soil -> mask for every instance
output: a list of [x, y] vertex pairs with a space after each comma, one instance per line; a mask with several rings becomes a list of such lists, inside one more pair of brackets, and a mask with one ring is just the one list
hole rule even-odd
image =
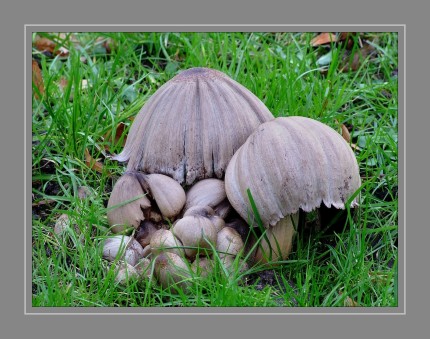
[[[268, 287], [272, 288], [281, 295], [285, 295], [287, 293], [287, 289], [284, 283], [285, 280], [277, 270], [270, 269], [268, 270], [260, 271], [260, 272], [249, 275], [246, 284], [249, 286], [255, 286], [256, 290], [260, 291]], [[286, 303], [284, 298], [280, 297], [275, 300], [278, 306], [298, 306], [298, 303], [293, 293], [290, 297], [288, 302]], [[297, 288], [292, 280], [288, 280], [289, 287], [296, 291], [297, 291]]]

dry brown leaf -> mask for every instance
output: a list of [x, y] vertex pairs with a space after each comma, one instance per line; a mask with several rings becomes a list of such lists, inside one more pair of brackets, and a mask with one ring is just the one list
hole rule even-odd
[[109, 151], [110, 151], [110, 149], [109, 145], [115, 144], [119, 143], [122, 137], [123, 137], [122, 146], [124, 146], [127, 139], [127, 136], [123, 136], [125, 130], [126, 126], [123, 122], [120, 122], [117, 126], [116, 128], [114, 140], [112, 142], [112, 136], [113, 130], [108, 131], [104, 136], [104, 140], [108, 143], [105, 145], [105, 149]]
[[[351, 142], [351, 137], [349, 131], [345, 125], [344, 124], [340, 124], [341, 126], [341, 134], [344, 139], [350, 144], [351, 148], [357, 151], [361, 151], [361, 150], [356, 144], [352, 143]], [[339, 124], [339, 122], [335, 119], [336, 124]]]
[[56, 45], [53, 41], [47, 38], [37, 36], [34, 42], [34, 47], [35, 45], [36, 49], [42, 52], [48, 52], [52, 54], [53, 54], [55, 49]]
[[86, 165], [90, 168], [100, 173], [103, 173], [103, 164], [92, 157], [89, 152], [88, 149], [85, 149], [85, 157]]
[[47, 199], [45, 200], [41, 200], [37, 202], [33, 203], [32, 202], [32, 207], [37, 207], [43, 205], [47, 205], [52, 204], [58, 202], [56, 201], [51, 199]]
[[57, 49], [57, 43], [47, 38], [38, 36], [35, 39], [34, 44], [35, 48], [41, 52], [48, 52], [51, 54], [59, 55], [61, 56], [65, 56], [69, 55], [69, 50], [64, 47], [65, 46], [59, 46]]
[[343, 124], [341, 124], [342, 136], [349, 144], [351, 139], [349, 131], [345, 125]]
[[326, 44], [333, 42], [337, 42], [338, 40], [337, 36], [333, 33], [327, 32], [325, 32], [320, 34], [311, 40], [311, 46], [316, 47], [321, 45]]
[[352, 57], [348, 51], [346, 51], [342, 59], [342, 61], [339, 65], [340, 72], [356, 71], [359, 69], [363, 61], [369, 56], [371, 56], [376, 53], [375, 49], [371, 44], [365, 43], [362, 48], [356, 51]]
[[[44, 90], [44, 86], [42, 74], [38, 64], [37, 61], [33, 60], [32, 61], [32, 80], [35, 85], [38, 89], [41, 95], [42, 94], [43, 95], [45, 91]], [[35, 98], [39, 100], [40, 98], [38, 93], [35, 93]]]

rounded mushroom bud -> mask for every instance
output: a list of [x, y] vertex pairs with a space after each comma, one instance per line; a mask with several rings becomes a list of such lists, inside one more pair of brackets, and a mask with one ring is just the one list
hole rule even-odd
[[[117, 235], [106, 239], [103, 246], [103, 258], [109, 261], [113, 261], [116, 259], [123, 260], [133, 266], [137, 263], [138, 260], [144, 257], [144, 252], [142, 247], [133, 237]], [[122, 255], [119, 258], [118, 255]]]
[[207, 206], [194, 206], [185, 211], [184, 215], [184, 217], [188, 216], [192, 216], [203, 217], [207, 218], [212, 222], [215, 227], [217, 233], [225, 226], [225, 222], [222, 218], [215, 214], [215, 212], [211, 207]]
[[130, 129], [124, 150], [113, 159], [120, 161], [128, 161], [127, 169], [145, 172], [166, 174], [182, 184], [191, 185], [197, 180], [214, 177], [222, 178], [229, 162], [234, 153], [260, 123], [274, 119], [272, 115], [265, 105], [254, 94], [222, 72], [206, 68], [192, 68], [182, 72], [159, 88], [146, 103], [136, 117]]
[[176, 285], [182, 289], [182, 290], [186, 290], [190, 283], [189, 279], [191, 276], [189, 267], [186, 261], [181, 257], [174, 253], [168, 252], [163, 252], [158, 255], [155, 260], [154, 267], [154, 272], [156, 277], [160, 284], [164, 288], [168, 288], [174, 285]]
[[191, 268], [194, 273], [199, 277], [205, 278], [211, 274], [213, 272], [214, 268], [214, 264], [212, 260], [208, 258], [204, 257], [197, 257], [195, 261], [191, 264]]
[[180, 184], [171, 178], [165, 175], [159, 174], [150, 174], [144, 177], [148, 184], [150, 193], [157, 205], [162, 215], [166, 218], [171, 218], [177, 216], [180, 212], [184, 206], [186, 199], [186, 195], [184, 190]]
[[152, 272], [151, 271], [151, 262], [150, 260], [146, 258], [143, 258], [139, 260], [134, 267], [134, 268], [136, 271], [141, 280], [143, 280], [151, 277]]
[[138, 279], [139, 275], [138, 271], [131, 265], [129, 263], [125, 262], [120, 262], [118, 266], [116, 268], [115, 282], [120, 284], [124, 284], [130, 280], [134, 279]]
[[184, 251], [183, 246], [180, 240], [169, 230], [159, 229], [161, 230], [156, 231], [152, 237], [150, 242], [151, 252], [154, 257], [162, 252], [169, 252], [174, 253], [182, 257], [184, 256]]
[[219, 253], [219, 256], [221, 259], [227, 256], [234, 256], [238, 255], [240, 251], [244, 248], [244, 244], [239, 233], [232, 228], [228, 227], [224, 227], [221, 231], [218, 232], [217, 237], [217, 242], [216, 249]]
[[193, 207], [198, 206], [208, 206], [212, 208], [216, 214], [223, 218], [227, 215], [231, 207], [231, 206], [228, 202], [226, 194], [225, 189], [224, 181], [219, 179], [211, 178], [202, 180], [194, 184], [188, 191], [186, 195], [185, 211]]
[[223, 258], [222, 257], [220, 262], [228, 276], [231, 276], [234, 272], [241, 273], [245, 272], [248, 268], [248, 264], [243, 260], [239, 258], [234, 258], [236, 257], [228, 255]]
[[215, 227], [211, 220], [203, 216], [197, 215], [188, 215], [177, 221], [172, 230], [173, 234], [181, 241], [184, 247], [185, 253], [189, 258], [194, 258], [199, 251], [199, 249], [210, 249], [211, 247], [216, 245], [217, 232]]
[[[121, 231], [128, 225], [137, 229], [142, 225], [142, 220], [149, 220], [155, 223], [159, 223], [163, 218], [172, 218], [178, 215], [184, 206], [186, 199], [185, 191], [179, 183], [167, 176], [159, 174], [146, 174], [135, 171], [129, 171], [119, 178], [112, 191], [108, 204], [108, 223], [112, 226], [112, 230], [115, 234]], [[143, 225], [149, 229], [142, 230], [149, 235], [151, 232], [151, 225]], [[143, 240], [144, 244], [148, 239], [144, 238]]]
[[[300, 208], [307, 213], [323, 204], [344, 210], [346, 201], [359, 189], [361, 182], [357, 161], [350, 147], [340, 134], [328, 126], [315, 120], [303, 117], [283, 117], [261, 124], [235, 154], [228, 166], [225, 179], [227, 197], [234, 208], [244, 220], [250, 220], [255, 227], [255, 221], [248, 192], [251, 194], [259, 213], [262, 225], [270, 229], [267, 237], [271, 238], [272, 227], [286, 217], [298, 213]], [[281, 232], [290, 238], [286, 240], [276, 239], [282, 245], [280, 258], [286, 259], [290, 251], [293, 231]], [[294, 216], [288, 227], [292, 227], [298, 216]], [[351, 202], [351, 207], [357, 206], [357, 198]]]

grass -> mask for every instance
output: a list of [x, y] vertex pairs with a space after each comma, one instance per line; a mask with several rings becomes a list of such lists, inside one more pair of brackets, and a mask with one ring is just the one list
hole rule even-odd
[[[395, 33], [366, 33], [362, 40], [353, 37], [352, 57], [344, 59], [347, 51], [343, 45], [311, 47], [312, 33], [82, 33], [70, 35], [39, 34], [70, 50], [67, 56], [40, 52], [34, 47], [32, 56], [39, 62], [43, 79], [43, 88], [33, 83], [32, 118], [32, 177], [33, 209], [32, 232], [32, 306], [154, 306], [287, 306], [332, 307], [348, 305], [371, 307], [398, 306], [397, 277], [398, 199], [397, 192], [398, 176], [397, 37]], [[114, 283], [114, 271], [101, 257], [101, 241], [109, 234], [106, 216], [106, 205], [113, 184], [124, 171], [123, 165], [109, 159], [108, 155], [120, 153], [132, 118], [156, 90], [181, 70], [196, 66], [205, 66], [221, 70], [245, 86], [260, 98], [275, 116], [302, 115], [316, 119], [340, 131], [340, 123], [348, 127], [352, 142], [360, 148], [356, 153], [363, 182], [361, 193], [361, 207], [354, 217], [348, 210], [346, 220], [340, 229], [300, 231], [288, 262], [274, 267], [274, 282], [264, 285], [261, 280], [250, 279], [260, 267], [252, 268], [253, 272], [235, 272], [230, 278], [218, 267], [217, 273], [206, 278], [194, 277], [188, 294], [172, 293], [148, 281], [131, 281], [125, 286]], [[373, 55], [364, 57], [355, 70], [340, 72], [340, 65], [350, 63], [363, 40], [373, 41]], [[54, 227], [61, 214], [67, 214], [73, 227], [69, 227], [60, 235], [54, 234]], [[86, 159], [86, 149], [91, 157], [103, 162], [99, 172]], [[317, 64], [331, 48], [331, 62], [326, 65]], [[125, 131], [120, 139], [115, 138], [116, 127], [124, 123]], [[316, 215], [311, 213], [307, 218], [310, 225]], [[81, 198], [83, 186], [86, 190], [86, 198]]]

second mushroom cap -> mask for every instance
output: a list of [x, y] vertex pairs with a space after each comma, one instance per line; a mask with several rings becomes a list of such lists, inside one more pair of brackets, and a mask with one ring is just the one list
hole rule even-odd
[[[319, 207], [323, 203], [328, 207], [344, 209], [346, 201], [359, 189], [361, 182], [357, 161], [351, 148], [341, 135], [330, 127], [313, 119], [297, 116], [277, 118], [272, 121], [261, 124], [234, 155], [227, 169], [225, 180], [227, 197], [234, 208], [245, 220], [249, 220], [253, 213], [247, 190], [249, 189], [259, 212], [264, 227], [274, 226], [281, 218], [296, 213], [301, 209], [307, 212]], [[357, 198], [351, 202], [351, 207], [358, 205]]]

